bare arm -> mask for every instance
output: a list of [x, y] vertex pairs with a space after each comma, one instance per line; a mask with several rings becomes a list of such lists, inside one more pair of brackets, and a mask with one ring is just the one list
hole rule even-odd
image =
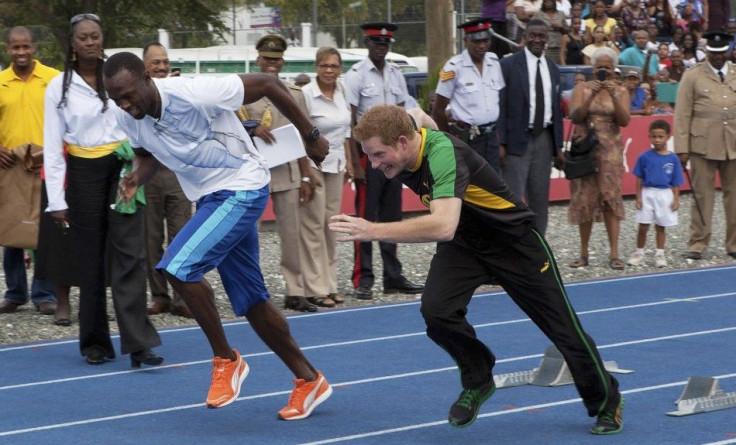
[[566, 34], [562, 36], [560, 48], [560, 60], [558, 61], [560, 65], [566, 65], [565, 61], [566, 59], [566, 48], [568, 43], [571, 38], [568, 34]]
[[[357, 182], [365, 183], [365, 172], [361, 165], [361, 155], [358, 143], [352, 136], [350, 139], [350, 149], [351, 153], [350, 158], [352, 162], [354, 179]], [[351, 105], [351, 135], [352, 131], [357, 124], [357, 108], [355, 105]]]
[[438, 128], [443, 131], [449, 132], [449, 126], [447, 116], [445, 112], [450, 99], [436, 93], [435, 102], [433, 106], [432, 113], [432, 117], [436, 123]]
[[462, 202], [458, 197], [434, 199], [430, 203], [430, 213], [417, 217], [395, 222], [381, 223], [370, 222], [364, 219], [350, 216], [344, 214], [332, 216], [329, 224], [330, 230], [332, 230], [346, 235], [337, 239], [340, 241], [373, 240], [395, 242], [410, 242], [415, 243], [452, 240], [459, 221]]
[[[276, 76], [258, 73], [240, 75], [245, 89], [243, 104], [251, 103], [264, 97], [268, 97], [274, 105], [297, 129], [303, 137], [308, 136], [314, 127], [309, 118], [302, 112], [284, 84]], [[327, 154], [330, 145], [323, 136], [315, 141], [306, 140], [306, 148], [308, 156], [318, 164], [322, 162]]]
[[126, 202], [133, 198], [138, 188], [150, 180], [158, 170], [160, 165], [159, 161], [149, 152], [140, 148], [134, 148], [135, 156], [133, 159], [133, 170], [125, 176], [120, 184], [121, 188], [120, 192]]

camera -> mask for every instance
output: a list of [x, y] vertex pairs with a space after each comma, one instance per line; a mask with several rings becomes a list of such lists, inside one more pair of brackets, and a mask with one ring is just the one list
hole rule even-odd
[[598, 69], [596, 73], [596, 79], [599, 81], [605, 81], [607, 78], [608, 73], [607, 72], [605, 69]]

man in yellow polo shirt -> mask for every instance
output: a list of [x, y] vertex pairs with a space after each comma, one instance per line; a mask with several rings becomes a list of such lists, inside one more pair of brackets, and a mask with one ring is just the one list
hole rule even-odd
[[[11, 28], [7, 36], [7, 50], [12, 61], [11, 65], [0, 73], [0, 174], [14, 165], [17, 159], [10, 153], [14, 148], [27, 143], [43, 145], [44, 95], [48, 82], [60, 72], [44, 65], [34, 58], [35, 46], [31, 30], [26, 27], [18, 26]], [[3, 266], [7, 288], [3, 301], [0, 305], [0, 313], [11, 313], [29, 300], [23, 248], [3, 247]], [[53, 315], [56, 308], [56, 297], [53, 284], [45, 280], [33, 279], [30, 298], [38, 310], [45, 315]], [[6, 199], [6, 190], [0, 190], [0, 199]]]

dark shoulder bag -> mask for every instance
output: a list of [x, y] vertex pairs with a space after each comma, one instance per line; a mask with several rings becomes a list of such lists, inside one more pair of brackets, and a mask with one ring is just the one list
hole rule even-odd
[[568, 133], [567, 144], [568, 148], [565, 152], [565, 165], [563, 170], [566, 178], [570, 180], [583, 177], [594, 174], [598, 172], [598, 165], [594, 150], [599, 143], [597, 135], [594, 128], [590, 127], [584, 136], [576, 139], [574, 136], [574, 129], [575, 125], [571, 123]]

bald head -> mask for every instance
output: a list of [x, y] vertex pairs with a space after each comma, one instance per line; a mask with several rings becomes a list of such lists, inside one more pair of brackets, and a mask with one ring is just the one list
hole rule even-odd
[[10, 44], [12, 39], [15, 37], [27, 37], [30, 42], [33, 43], [33, 34], [30, 28], [23, 26], [15, 26], [10, 29], [7, 33], [6, 39], [6, 43]]
[[9, 30], [7, 36], [7, 51], [11, 59], [14, 72], [24, 78], [29, 75], [33, 71], [34, 67], [35, 44], [33, 42], [33, 36], [31, 30], [24, 26], [16, 26]]
[[168, 76], [170, 71], [170, 62], [167, 51], [163, 45], [158, 42], [153, 42], [146, 45], [143, 52], [143, 62], [151, 77], [158, 78], [164, 78]]

